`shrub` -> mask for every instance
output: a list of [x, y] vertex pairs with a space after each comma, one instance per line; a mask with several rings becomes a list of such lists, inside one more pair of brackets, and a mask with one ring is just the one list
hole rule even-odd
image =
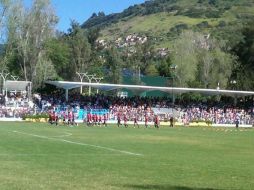
[[49, 119], [49, 116], [46, 114], [41, 114], [31, 115], [27, 114], [29, 115], [25, 115], [21, 118], [24, 120], [29, 119]]

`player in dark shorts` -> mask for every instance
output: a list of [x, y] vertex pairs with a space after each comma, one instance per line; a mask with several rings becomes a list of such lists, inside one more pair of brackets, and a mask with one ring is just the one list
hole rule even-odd
[[65, 125], [67, 123], [68, 119], [68, 115], [65, 110], [63, 113], [63, 124]]
[[128, 126], [127, 122], [128, 120], [126, 115], [124, 115], [124, 125], [126, 129]]
[[57, 126], [58, 124], [59, 118], [57, 113], [55, 111], [54, 114], [54, 121]]
[[137, 121], [138, 120], [136, 115], [134, 118], [134, 127], [137, 125], [139, 129], [139, 125]]
[[48, 121], [51, 125], [53, 121], [53, 114], [50, 110], [48, 113], [49, 120]]
[[236, 119], [235, 123], [236, 125], [236, 129], [238, 129], [239, 125], [239, 119]]
[[172, 117], [170, 117], [170, 127], [174, 127], [174, 118]]
[[148, 125], [148, 117], [149, 116], [145, 115], [145, 126], [147, 129]]
[[102, 122], [102, 116], [100, 115], [98, 115], [98, 125], [101, 126]]
[[119, 113], [117, 116], [117, 124], [119, 128], [121, 124], [121, 118]]
[[51, 125], [54, 124], [58, 125], [58, 117], [57, 113], [53, 111], [54, 112], [49, 112], [49, 122]]
[[73, 124], [74, 120], [73, 122], [74, 116], [73, 117], [74, 113], [71, 111], [69, 111], [68, 114], [68, 125], [73, 125], [74, 123]]
[[106, 128], [107, 124], [106, 121], [107, 123], [107, 117], [105, 113], [103, 116], [103, 126], [105, 126]]
[[154, 119], [154, 124], [155, 128], [159, 129], [159, 117], [156, 115]]

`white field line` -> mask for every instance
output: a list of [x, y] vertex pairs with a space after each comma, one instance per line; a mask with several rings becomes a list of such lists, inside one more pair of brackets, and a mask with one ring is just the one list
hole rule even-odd
[[65, 132], [64, 131], [65, 135], [56, 136], [52, 136], [52, 138], [63, 137], [68, 137], [72, 135], [72, 133]]
[[108, 150], [114, 152], [119, 152], [125, 154], [137, 156], [142, 156], [142, 154], [134, 153], [127, 151], [115, 149], [101, 146], [91, 144], [83, 143], [76, 142], [63, 139], [49, 137], [45, 136], [41, 136], [39, 135], [26, 133], [17, 131], [12, 131], [15, 133], [31, 136], [40, 138], [45, 139], [51, 140], [64, 142], [68, 143], [73, 144], [84, 146], [88, 146], [93, 147], [100, 149]]
[[[60, 154], [54, 153], [37, 153], [39, 154], [35, 153], [33, 154], [31, 153], [1, 153], [0, 156], [50, 156], [48, 155], [53, 156], [51, 155], [57, 156], [61, 156], [62, 158], [63, 154], [59, 153]], [[87, 155], [101, 155], [99, 156], [103, 155], [107, 156], [108, 155], [119, 155], [119, 156], [123, 154], [121, 153], [116, 153], [112, 154], [108, 153], [98, 154], [90, 153]], [[70, 153], [72, 154], [65, 154], [65, 156], [81, 156], [81, 157], [86, 155], [88, 154], [76, 154]]]

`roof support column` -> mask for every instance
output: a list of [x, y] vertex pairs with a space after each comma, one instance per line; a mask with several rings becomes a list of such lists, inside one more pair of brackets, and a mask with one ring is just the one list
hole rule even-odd
[[237, 96], [235, 94], [234, 99], [234, 106], [237, 106]]
[[68, 94], [69, 90], [67, 89], [65, 89], [65, 99], [67, 103], [68, 101]]

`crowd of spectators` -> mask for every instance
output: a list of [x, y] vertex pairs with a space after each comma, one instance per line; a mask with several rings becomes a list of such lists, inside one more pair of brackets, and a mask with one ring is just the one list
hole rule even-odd
[[0, 94], [0, 119], [1, 117], [10, 118], [22, 118], [24, 115], [29, 114], [33, 114], [34, 112], [34, 103], [31, 101], [29, 101], [27, 96], [23, 94], [19, 93], [9, 93], [8, 96], [7, 96]]
[[184, 108], [180, 108], [180, 115], [178, 118], [178, 120], [186, 124], [187, 124], [192, 121], [207, 121], [216, 124], [235, 124], [236, 121], [239, 121], [240, 124], [253, 124], [254, 120], [253, 109], [246, 109], [235, 108], [231, 106], [227, 107], [228, 106], [220, 107], [215, 106], [213, 107], [209, 107], [205, 105], [201, 105], [197, 106], [193, 105]]
[[[0, 117], [20, 117], [25, 114], [34, 113], [37, 104], [40, 113], [46, 113], [50, 110], [54, 110], [63, 113], [67, 110], [75, 110], [75, 115], [80, 115], [76, 113], [81, 109], [86, 110], [95, 110], [108, 109], [108, 119], [117, 120], [117, 117], [126, 118], [130, 121], [136, 120], [140, 121], [144, 121], [145, 117], [147, 117], [149, 121], [152, 121], [155, 115], [159, 115], [163, 120], [169, 120], [170, 117], [174, 117], [178, 121], [187, 124], [193, 121], [208, 121], [217, 124], [234, 124], [238, 120], [240, 124], [253, 124], [254, 120], [254, 110], [253, 105], [246, 107], [236, 107], [229, 104], [223, 104], [216, 102], [196, 103], [196, 104], [188, 102], [189, 103], [178, 101], [173, 105], [171, 99], [166, 97], [162, 98], [156, 97], [137, 97], [139, 96], [125, 98], [113, 96], [100, 95], [88, 96], [84, 96], [77, 93], [70, 94], [68, 102], [65, 99], [65, 95], [60, 93], [42, 94], [34, 94], [34, 101], [35, 105], [27, 100], [27, 97], [18, 96], [11, 93], [8, 99], [0, 95]], [[164, 113], [157, 113], [157, 109], [164, 109], [168, 111]], [[13, 105], [11, 106], [7, 107], [6, 102]], [[85, 113], [83, 117], [86, 117]]]

